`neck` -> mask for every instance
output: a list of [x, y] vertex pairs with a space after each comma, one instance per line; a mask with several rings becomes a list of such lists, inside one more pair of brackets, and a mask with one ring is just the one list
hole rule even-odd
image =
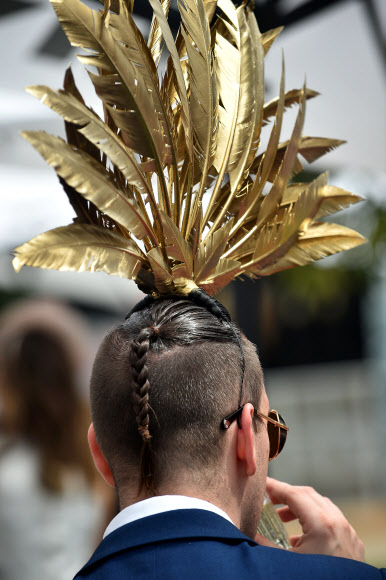
[[[178, 481], [169, 481], [165, 484], [158, 486], [156, 492], [155, 496], [170, 495], [180, 495], [204, 500], [214, 505], [224, 511], [236, 526], [240, 528], [241, 522], [241, 512], [240, 507], [242, 503], [242, 497], [226, 478], [217, 476], [207, 480], [203, 485], [202, 476], [198, 476], [193, 473], [189, 473], [184, 477], [179, 477]], [[137, 490], [132, 487], [129, 486], [119, 489], [119, 497], [121, 510], [140, 501], [147, 499], [151, 496], [143, 491], [138, 495]]]

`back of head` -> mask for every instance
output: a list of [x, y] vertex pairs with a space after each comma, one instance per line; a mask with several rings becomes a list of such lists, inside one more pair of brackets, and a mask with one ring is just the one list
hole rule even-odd
[[[130, 317], [126, 322], [108, 334], [101, 346], [95, 361], [91, 381], [91, 411], [98, 442], [110, 466], [118, 488], [127, 484], [145, 486], [148, 494], [156, 492], [157, 486], [182, 469], [205, 478], [215, 466], [221, 455], [223, 436], [220, 426], [222, 418], [237, 408], [242, 377], [240, 348], [235, 333], [240, 333], [234, 326], [218, 319], [205, 309], [187, 300], [164, 299], [153, 303]], [[253, 345], [244, 339], [245, 369], [243, 392], [243, 402], [249, 401], [258, 406], [263, 380], [261, 367]]]

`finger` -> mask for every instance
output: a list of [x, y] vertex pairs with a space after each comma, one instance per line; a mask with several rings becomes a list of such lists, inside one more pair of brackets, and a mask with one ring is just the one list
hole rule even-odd
[[280, 518], [284, 523], [289, 522], [290, 522], [297, 519], [297, 516], [286, 506], [283, 507], [275, 509]]
[[278, 503], [283, 504], [289, 508], [297, 517], [300, 521], [304, 516], [306, 518], [315, 511], [316, 508], [322, 511], [327, 510], [326, 500], [311, 487], [295, 486], [276, 480], [272, 478], [267, 478], [266, 488], [269, 495], [272, 499], [273, 503]]
[[286, 491], [285, 487], [293, 487], [288, 484], [275, 479], [267, 476], [266, 483], [266, 490], [273, 504], [280, 504], [287, 503], [283, 499], [283, 495]]
[[264, 536], [258, 533], [256, 533], [255, 538], [254, 537], [255, 542], [262, 546], [275, 548], [282, 549], [282, 548]]
[[291, 535], [289, 539], [290, 545], [294, 548], [296, 548], [297, 547], [299, 543], [301, 538], [302, 538], [302, 535]]
[[281, 503], [275, 495], [273, 490], [275, 485], [278, 480], [276, 480], [272, 478], [267, 476], [266, 483], [266, 491], [269, 497], [273, 504], [277, 504]]
[[303, 534], [290, 537], [291, 550], [296, 553], [323, 554], [349, 558], [360, 561], [364, 561], [364, 547], [362, 542], [348, 522], [339, 508], [328, 499], [317, 493], [313, 488], [294, 486], [269, 478], [267, 478], [267, 492], [279, 502], [285, 504], [280, 515], [284, 518], [290, 517], [290, 512], [297, 517], [302, 528]]

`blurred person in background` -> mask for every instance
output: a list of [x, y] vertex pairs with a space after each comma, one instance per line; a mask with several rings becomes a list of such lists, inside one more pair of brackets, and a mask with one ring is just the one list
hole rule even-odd
[[17, 305], [0, 318], [0, 579], [5, 580], [58, 580], [71, 578], [89, 556], [98, 541], [107, 521], [114, 515], [114, 500], [109, 489], [97, 477], [90, 455], [85, 434], [89, 419], [88, 410], [78, 384], [79, 372], [84, 362], [85, 334], [82, 322], [72, 310], [59, 304], [30, 301]]

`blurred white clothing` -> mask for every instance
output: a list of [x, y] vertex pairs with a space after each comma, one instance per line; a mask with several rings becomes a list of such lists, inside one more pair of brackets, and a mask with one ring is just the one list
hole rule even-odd
[[97, 532], [103, 524], [103, 506], [93, 495], [83, 478], [79, 475], [69, 476], [63, 493], [54, 493], [43, 488], [40, 482], [39, 461], [37, 454], [32, 447], [22, 442], [13, 443], [8, 446], [0, 439], [0, 580], [70, 580], [89, 558], [95, 546]]

